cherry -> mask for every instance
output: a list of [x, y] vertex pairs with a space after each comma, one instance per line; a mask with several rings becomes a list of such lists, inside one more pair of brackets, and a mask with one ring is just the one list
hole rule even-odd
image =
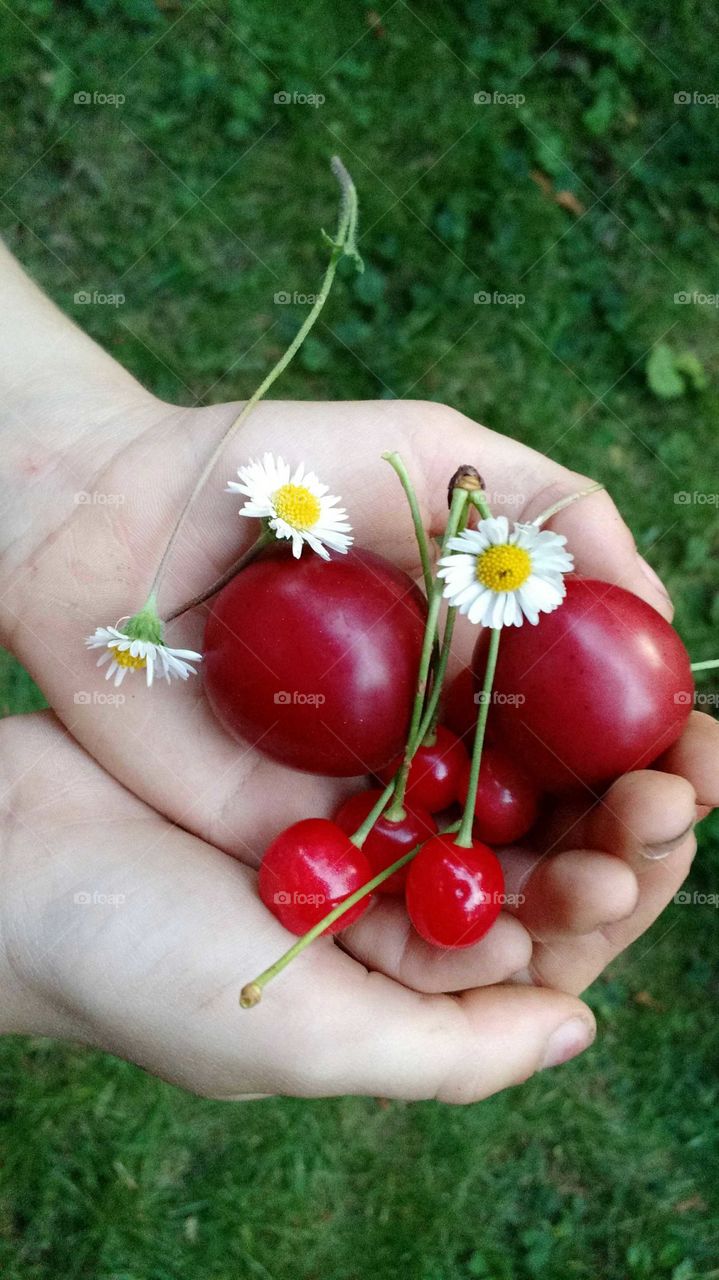
[[278, 548], [249, 565], [228, 584], [214, 602], [205, 633], [204, 682], [210, 705], [223, 726], [233, 735], [286, 764], [311, 772], [334, 776], [354, 776], [383, 768], [404, 746], [415, 691], [426, 611], [424, 597], [409, 577], [377, 555], [359, 548], [326, 562], [308, 551], [296, 561], [286, 548]]
[[[364, 842], [362, 849], [371, 867], [372, 876], [376, 875], [437, 831], [437, 824], [429, 812], [405, 805], [405, 817], [398, 821], [391, 821], [384, 813], [377, 821]], [[349, 835], [353, 834], [364, 821], [382, 793], [379, 789], [368, 789], [355, 794], [345, 801], [336, 814], [334, 820], [341, 829]], [[409, 865], [394, 873], [378, 887], [377, 892], [393, 894], [403, 893]]]
[[[529, 831], [536, 820], [538, 809], [538, 797], [536, 787], [505, 751], [498, 747], [485, 744], [483, 748], [475, 806], [474, 833], [480, 840], [495, 844], [506, 844], [519, 839]], [[459, 800], [463, 806], [466, 802], [471, 765], [467, 760], [461, 775], [459, 785]]]
[[[532, 777], [551, 790], [583, 784], [601, 787], [628, 771], [644, 768], [658, 758], [680, 735], [692, 705], [694, 687], [688, 654], [675, 630], [649, 604], [617, 585], [572, 575], [566, 579], [567, 597], [553, 613], [540, 615], [539, 625], [505, 629], [500, 643], [490, 718], [494, 732]], [[475, 675], [483, 674], [487, 639], [482, 634], [474, 651]]]
[[478, 707], [475, 696], [480, 687], [471, 668], [463, 667], [445, 689], [443, 696], [443, 718], [452, 731], [470, 747], [472, 742], [477, 719]]
[[[410, 766], [405, 796], [411, 806], [418, 807], [432, 813], [440, 812], [449, 807], [457, 800], [460, 776], [467, 762], [467, 754], [464, 747], [455, 734], [442, 725], [437, 725], [434, 736], [436, 741], [419, 746]], [[380, 780], [388, 784], [402, 766], [403, 757], [399, 755], [393, 763], [379, 773]]]
[[457, 846], [455, 834], [444, 833], [430, 839], [409, 865], [406, 888], [406, 906], [414, 928], [428, 943], [445, 948], [461, 948], [473, 945], [487, 933], [499, 914], [504, 894], [504, 879], [501, 866], [494, 852], [481, 842], [473, 840], [471, 848]]
[[[301, 936], [349, 895], [368, 882], [374, 874], [366, 857], [336, 824], [326, 819], [309, 818], [295, 823], [279, 834], [266, 849], [259, 871], [259, 890], [262, 901], [287, 930]], [[357, 920], [367, 908], [372, 895], [367, 895], [327, 929], [326, 933], [335, 933]]]

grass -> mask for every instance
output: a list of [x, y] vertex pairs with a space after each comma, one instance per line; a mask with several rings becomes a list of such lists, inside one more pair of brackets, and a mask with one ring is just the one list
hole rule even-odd
[[[317, 331], [277, 394], [307, 398], [407, 396], [442, 400], [606, 482], [676, 599], [678, 625], [697, 659], [716, 654], [718, 533], [715, 507], [695, 498], [717, 490], [717, 307], [705, 302], [675, 303], [675, 293], [713, 295], [719, 275], [716, 108], [674, 94], [712, 93], [718, 18], [712, 5], [681, 0], [665, 12], [644, 0], [574, 5], [559, 1], [393, 4], [381, 17], [365, 6], [291, 0], [273, 12], [258, 1], [78, 0], [58, 8], [45, 0], [0, 7], [3, 91], [10, 108], [2, 160], [0, 228], [15, 252], [58, 304], [162, 396], [190, 404], [247, 395], [297, 329], [305, 306], [274, 301], [276, 293], [314, 293], [325, 261], [316, 228], [333, 223], [334, 191], [326, 160], [337, 150], [351, 168], [360, 192], [365, 276], [342, 279]], [[674, 905], [641, 943], [592, 988], [601, 1034], [589, 1058], [468, 1111], [357, 1100], [257, 1103], [233, 1108], [193, 1099], [106, 1057], [38, 1040], [9, 1040], [0, 1049], [0, 1268], [8, 1280], [226, 1280], [230, 1277], [449, 1280], [530, 1280], [547, 1275], [610, 1280], [708, 1280], [716, 1271], [718, 979], [713, 952], [714, 908]], [[7, 658], [0, 669], [3, 709], [10, 714], [42, 705], [28, 678]], [[705, 828], [692, 887], [717, 891], [719, 824]], [[74, 302], [80, 291], [125, 295], [122, 305]], [[124, 104], [74, 102], [78, 92], [124, 95]], [[277, 93], [324, 96], [323, 104], [275, 102]], [[472, 101], [476, 93], [524, 95], [523, 103]], [[515, 295], [515, 304], [473, 301], [478, 293]]]

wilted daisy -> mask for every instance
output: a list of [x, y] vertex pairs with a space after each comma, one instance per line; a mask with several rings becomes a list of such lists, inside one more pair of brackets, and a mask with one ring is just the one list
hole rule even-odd
[[549, 613], [560, 605], [566, 593], [564, 575], [573, 569], [573, 556], [565, 550], [566, 537], [552, 532], [540, 530], [533, 524], [515, 523], [511, 531], [506, 516], [483, 519], [476, 529], [468, 529], [448, 541], [448, 548], [454, 553], [439, 559], [437, 575], [445, 581], [444, 597], [473, 623], [496, 629], [510, 625], [521, 625], [525, 617], [531, 624], [537, 624], [540, 613]]
[[345, 509], [338, 506], [339, 498], [328, 493], [328, 486], [321, 484], [314, 472], [306, 472], [303, 462], [292, 473], [289, 465], [280, 457], [265, 452], [264, 457], [238, 469], [239, 482], [228, 481], [227, 491], [243, 494], [248, 500], [240, 510], [239, 515], [261, 518], [278, 539], [291, 539], [293, 555], [299, 559], [304, 543], [325, 559], [330, 559], [328, 549], [345, 554], [353, 541]]
[[103, 649], [97, 663], [98, 667], [109, 663], [105, 679], [114, 678], [115, 687], [121, 685], [127, 673], [145, 670], [147, 687], [152, 685], [155, 674], [169, 682], [173, 677], [185, 680], [196, 671], [190, 663], [201, 661], [201, 655], [195, 651], [173, 648], [162, 643], [163, 625], [153, 608], [146, 606], [141, 612], [128, 619], [124, 626], [99, 627], [85, 642], [89, 649]]

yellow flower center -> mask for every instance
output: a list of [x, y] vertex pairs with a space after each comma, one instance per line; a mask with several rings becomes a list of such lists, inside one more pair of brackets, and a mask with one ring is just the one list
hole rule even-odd
[[321, 513], [320, 500], [304, 486], [288, 483], [277, 490], [273, 497], [273, 502], [277, 515], [293, 528], [297, 530], [303, 530], [308, 529], [315, 525]]
[[146, 667], [146, 658], [141, 656], [132, 656], [129, 649], [120, 651], [115, 646], [110, 646], [112, 650], [115, 661], [118, 666], [138, 670]]
[[515, 591], [525, 583], [532, 571], [532, 562], [529, 554], [525, 549], [514, 545], [505, 544], [492, 546], [478, 556], [475, 571], [477, 580], [484, 586], [495, 592], [508, 592]]

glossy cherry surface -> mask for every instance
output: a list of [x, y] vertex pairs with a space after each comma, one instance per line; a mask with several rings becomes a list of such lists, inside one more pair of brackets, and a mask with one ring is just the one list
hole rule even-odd
[[[437, 832], [437, 824], [429, 812], [405, 805], [405, 818], [395, 822], [382, 815], [365, 840], [362, 849], [371, 867], [374, 876]], [[369, 789], [360, 792], [346, 800], [333, 819], [342, 830], [351, 835], [360, 827], [382, 793], [379, 789]], [[408, 867], [404, 867], [392, 875], [378, 887], [377, 892], [392, 894], [403, 893]]]
[[299, 561], [284, 549], [277, 549], [241, 571], [217, 597], [207, 622], [203, 668], [206, 693], [216, 716], [231, 734], [286, 764], [311, 772], [336, 776], [353, 776], [381, 769], [403, 749], [415, 690], [426, 610], [424, 599], [409, 577], [380, 557], [359, 548], [326, 561], [306, 550]]
[[471, 750], [478, 711], [476, 696], [479, 687], [471, 668], [463, 667], [445, 687], [443, 694], [443, 720], [449, 727], [463, 742], [468, 752]]
[[[352, 844], [345, 833], [334, 823], [326, 819], [311, 818], [297, 822], [279, 834], [266, 850], [259, 871], [259, 893], [264, 904], [291, 933], [302, 935], [349, 895], [366, 883], [374, 874], [364, 853]], [[372, 895], [368, 895], [354, 906], [328, 929], [327, 933], [335, 933], [357, 920], [367, 908]]]
[[[506, 844], [519, 839], [529, 831], [536, 820], [538, 809], [538, 795], [536, 786], [519, 767], [504, 749], [486, 744], [483, 749], [475, 806], [474, 833], [479, 839], [493, 845]], [[471, 764], [467, 761], [460, 778], [459, 799], [462, 806], [466, 802]]]
[[[676, 631], [649, 604], [620, 587], [589, 578], [568, 577], [566, 599], [552, 614], [541, 615], [538, 625], [504, 629], [500, 645], [490, 718], [494, 733], [532, 777], [549, 789], [571, 788], [581, 783], [600, 788], [628, 771], [646, 767], [679, 737], [692, 706], [694, 686], [688, 654]], [[474, 657], [476, 676], [484, 673], [487, 633], [478, 640]]]
[[[458, 796], [460, 779], [468, 758], [463, 744], [451, 730], [442, 725], [437, 725], [433, 742], [419, 747], [411, 763], [405, 795], [408, 803], [432, 813], [440, 812], [453, 804]], [[389, 782], [401, 767], [402, 761], [401, 755], [379, 775], [383, 782]]]
[[463, 948], [475, 944], [488, 932], [501, 910], [504, 892], [504, 879], [501, 866], [494, 852], [481, 842], [474, 840], [470, 849], [456, 846], [454, 834], [442, 834], [431, 838], [409, 866], [406, 888], [406, 905], [412, 923], [419, 934], [429, 943], [442, 948]]

